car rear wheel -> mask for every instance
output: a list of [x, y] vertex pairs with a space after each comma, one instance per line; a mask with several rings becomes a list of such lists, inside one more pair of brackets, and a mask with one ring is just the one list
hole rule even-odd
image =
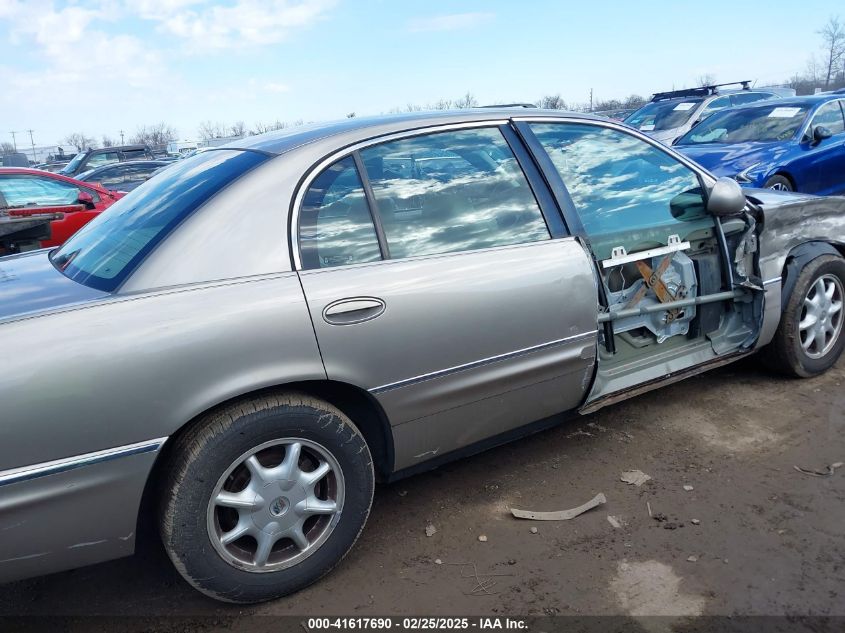
[[164, 480], [159, 527], [167, 553], [182, 576], [198, 590], [216, 599], [237, 603], [253, 603], [284, 596], [311, 584], [332, 569], [352, 547], [366, 522], [373, 496], [374, 474], [370, 452], [358, 429], [342, 412], [322, 401], [296, 394], [245, 401], [213, 414], [178, 437], [172, 450], [170, 469]]
[[795, 191], [792, 183], [787, 177], [780, 175], [774, 175], [767, 180], [764, 185], [764, 188], [780, 191]]
[[845, 348], [845, 337], [842, 332], [845, 321], [845, 259], [832, 255], [824, 255], [809, 262], [800, 273], [784, 311], [774, 339], [766, 351], [769, 360], [774, 367], [783, 373], [799, 377], [810, 377], [824, 372], [836, 363]]

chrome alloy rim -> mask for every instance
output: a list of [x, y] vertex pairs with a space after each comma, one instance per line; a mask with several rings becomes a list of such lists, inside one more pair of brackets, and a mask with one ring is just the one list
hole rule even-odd
[[790, 191], [790, 188], [785, 184], [781, 182], [776, 182], [769, 186], [769, 189], [779, 191]]
[[223, 559], [236, 568], [251, 572], [273, 572], [296, 565], [312, 554], [327, 540], [339, 521], [344, 501], [344, 482], [340, 465], [328, 450], [313, 441], [299, 438], [286, 438], [263, 443], [239, 456], [219, 479], [212, 493], [207, 510], [207, 530], [214, 548]]
[[799, 326], [800, 344], [805, 354], [810, 358], [815, 359], [822, 358], [834, 347], [840, 335], [842, 328], [843, 289], [840, 279], [833, 275], [823, 275], [812, 285], [804, 299]]

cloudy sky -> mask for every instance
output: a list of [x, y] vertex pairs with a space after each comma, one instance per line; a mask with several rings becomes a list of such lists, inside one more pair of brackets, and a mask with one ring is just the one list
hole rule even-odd
[[341, 117], [350, 112], [379, 113], [410, 103], [428, 103], [472, 92], [481, 103], [534, 100], [545, 94], [559, 93], [569, 102], [587, 102], [592, 87], [597, 98], [621, 97], [694, 84], [700, 75], [711, 74], [721, 81], [754, 78], [761, 83], [781, 81], [805, 68], [809, 56], [819, 50], [818, 29], [842, 7], [841, 0], [770, 1], [765, 4], [719, 0], [697, 3], [605, 0], [601, 3], [548, 1], [342, 0], [0, 0], [0, 140], [11, 140], [9, 131], [35, 130], [35, 144], [53, 144], [75, 130], [99, 139], [104, 134], [117, 138], [121, 129], [129, 136], [141, 125], [164, 121], [177, 129], [181, 138], [195, 138], [200, 121], [245, 122], [320, 120]]

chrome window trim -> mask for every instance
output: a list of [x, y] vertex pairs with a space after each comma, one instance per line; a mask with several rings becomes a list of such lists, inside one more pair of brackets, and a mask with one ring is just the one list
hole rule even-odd
[[782, 276], [777, 276], [779, 277], [774, 277], [764, 281], [763, 284], [765, 286], [771, 285], [776, 283], [780, 283], [782, 280]]
[[28, 481], [50, 475], [62, 473], [88, 466], [134, 455], [157, 451], [161, 448], [168, 438], [164, 437], [65, 458], [16, 468], [0, 472], [0, 487], [7, 485]]
[[369, 389], [368, 392], [375, 395], [433, 379], [447, 376], [458, 372], [476, 368], [496, 362], [513, 359], [536, 351], [540, 351], [567, 343], [572, 343], [598, 336], [596, 331], [583, 333], [547, 342], [498, 355], [485, 358], [459, 365], [427, 373]]
[[706, 183], [712, 186], [717, 180], [715, 176], [693, 161], [670, 147], [640, 132], [629, 126], [611, 121], [607, 121], [595, 119], [587, 119], [569, 116], [553, 117], [538, 115], [523, 115], [511, 117], [513, 121], [532, 123], [571, 123], [609, 128], [619, 132], [624, 133], [646, 142], [687, 167], [697, 175], [705, 179]]
[[[294, 271], [302, 271], [298, 225], [300, 210], [305, 194], [315, 179], [329, 166], [333, 163], [344, 158], [361, 149], [381, 144], [395, 140], [463, 129], [470, 129], [484, 127], [497, 128], [508, 123], [508, 119], [490, 119], [492, 120], [473, 121], [423, 127], [374, 137], [354, 144], [335, 151], [309, 167], [305, 177], [297, 187], [290, 217], [289, 231], [293, 267]], [[332, 270], [345, 268], [351, 265], [331, 267]], [[392, 260], [381, 260], [377, 262], [370, 262], [375, 264]]]
[[441, 253], [434, 253], [423, 255], [417, 255], [392, 259], [363, 262], [325, 268], [315, 268], [298, 271], [300, 275], [306, 275], [323, 274], [338, 270], [344, 270], [377, 266], [392, 265], [397, 265], [403, 262], [411, 262], [426, 261], [450, 257], [459, 257], [513, 249], [536, 247], [544, 245], [576, 240], [575, 236], [568, 235], [534, 242], [525, 242], [514, 244], [507, 244], [476, 249]]

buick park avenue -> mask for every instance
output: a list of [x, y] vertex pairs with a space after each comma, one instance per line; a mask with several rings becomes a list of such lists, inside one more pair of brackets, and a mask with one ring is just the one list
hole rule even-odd
[[0, 376], [0, 516], [0, 582], [38, 575], [133, 554], [139, 519], [154, 517], [170, 560], [189, 583], [211, 597], [248, 604], [289, 594], [319, 579], [339, 563], [364, 529], [376, 482], [395, 479], [756, 353], [765, 354], [770, 368], [805, 378], [828, 370], [842, 353], [845, 200], [741, 188], [734, 180], [715, 178], [685, 157], [623, 124], [575, 114], [512, 107], [378, 117], [308, 126], [247, 138], [174, 164], [114, 204], [59, 247], [0, 258], [0, 342], [6, 362]]

